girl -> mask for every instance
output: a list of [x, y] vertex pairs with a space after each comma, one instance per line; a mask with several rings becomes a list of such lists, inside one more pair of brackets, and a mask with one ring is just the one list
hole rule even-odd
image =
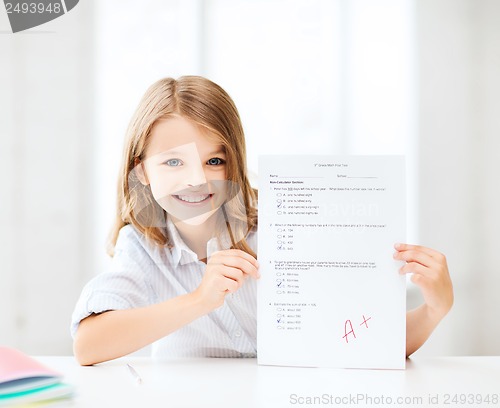
[[[112, 234], [111, 254], [113, 258], [110, 270], [95, 277], [83, 290], [72, 317], [75, 356], [80, 364], [89, 365], [120, 357], [153, 343], [153, 355], [173, 356], [256, 357], [256, 281], [259, 277], [259, 267], [256, 257], [257, 242], [256, 191], [251, 188], [246, 175], [246, 159], [244, 135], [238, 112], [229, 95], [216, 84], [202, 77], [188, 76], [176, 80], [169, 78], [158, 81], [149, 88], [140, 103], [128, 129], [122, 171], [119, 182], [117, 216]], [[422, 291], [426, 303], [407, 314], [407, 356], [418, 349], [449, 310], [453, 301], [453, 292], [445, 257], [432, 249], [397, 243], [394, 258], [406, 261], [400, 273], [413, 273], [412, 280]]]

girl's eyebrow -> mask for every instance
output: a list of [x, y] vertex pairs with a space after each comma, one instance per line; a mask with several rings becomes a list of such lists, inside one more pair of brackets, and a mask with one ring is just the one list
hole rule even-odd
[[163, 159], [164, 157], [179, 156], [185, 156], [187, 153], [184, 151], [172, 150], [168, 150], [159, 153], [153, 154], [155, 155], [150, 156], [150, 158], [156, 158]]
[[[158, 152], [155, 156], [174, 155], [185, 155], [186, 153], [185, 151], [169, 150], [159, 153]], [[213, 155], [226, 154], [225, 149], [223, 148], [221, 148], [217, 150], [209, 153], [207, 155], [211, 156]]]
[[224, 149], [222, 148], [221, 148], [216, 151], [214, 151], [210, 153], [208, 153], [209, 156], [216, 155], [225, 155], [226, 153]]
[[172, 150], [167, 150], [157, 154], [160, 155], [179, 155], [184, 154], [187, 152], [183, 152]]
[[[167, 156], [169, 157], [173, 156], [177, 156], [181, 157], [187, 155], [185, 154], [190, 154], [185, 151], [173, 150], [169, 150], [158, 153], [157, 153], [150, 157], [151, 158], [156, 157], [160, 159]], [[221, 148], [219, 149], [211, 152], [206, 155], [207, 156], [225, 155], [226, 153], [225, 148]]]

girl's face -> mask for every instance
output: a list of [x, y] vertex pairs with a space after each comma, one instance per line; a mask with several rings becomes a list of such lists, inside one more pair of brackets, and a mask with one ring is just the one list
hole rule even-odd
[[157, 121], [152, 128], [144, 162], [134, 169], [143, 184], [150, 184], [153, 196], [160, 206], [172, 217], [174, 222], [183, 222], [196, 225], [203, 223], [222, 205], [226, 198], [226, 158], [225, 149], [216, 136], [199, 127], [183, 117], [178, 116]]

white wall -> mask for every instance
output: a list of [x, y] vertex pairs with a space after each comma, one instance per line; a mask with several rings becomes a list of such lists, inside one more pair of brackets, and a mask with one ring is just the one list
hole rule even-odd
[[477, 220], [482, 230], [478, 237], [478, 249], [477, 256], [472, 256], [479, 261], [469, 272], [474, 275], [479, 275], [480, 286], [483, 293], [479, 300], [480, 306], [479, 315], [481, 319], [482, 329], [477, 339], [477, 348], [479, 353], [500, 355], [500, 324], [498, 320], [498, 312], [500, 308], [500, 266], [498, 262], [498, 257], [500, 249], [500, 148], [500, 23], [500, 2], [493, 0], [486, 0], [480, 10], [480, 22], [478, 35], [480, 40], [477, 51], [477, 62], [476, 66], [477, 78], [481, 79], [477, 90], [478, 100], [475, 110], [478, 120], [478, 126], [476, 140], [480, 140], [477, 164], [479, 169], [478, 176], [476, 180], [480, 187], [477, 202]]
[[0, 344], [18, 347], [29, 353], [63, 354], [72, 352], [69, 335], [69, 317], [82, 284], [82, 277], [90, 257], [89, 249], [92, 233], [88, 210], [92, 192], [89, 175], [92, 171], [93, 141], [92, 50], [93, 31], [92, 6], [83, 0], [74, 10], [47, 25], [23, 33], [11, 34], [6, 13], [0, 12], [0, 136], [1, 146], [0, 172], [3, 185], [1, 190], [0, 209]]
[[419, 143], [420, 211], [420, 236], [422, 244], [438, 248], [447, 255], [455, 289], [455, 304], [451, 312], [420, 352], [424, 354], [500, 354], [500, 326], [496, 314], [500, 307], [500, 272], [497, 256], [500, 245], [499, 229], [500, 185], [498, 178], [500, 174], [500, 24], [500, 2], [493, 0], [418, 0], [417, 5], [419, 52]]

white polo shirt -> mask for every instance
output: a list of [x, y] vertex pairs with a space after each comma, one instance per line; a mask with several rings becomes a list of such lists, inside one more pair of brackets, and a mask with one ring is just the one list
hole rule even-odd
[[[183, 241], [173, 223], [168, 219], [167, 230], [173, 244], [172, 248], [162, 248], [146, 241], [145, 237], [131, 225], [124, 226], [120, 231], [110, 269], [93, 278], [83, 289], [72, 316], [71, 333], [74, 338], [80, 321], [93, 313], [142, 307], [158, 303], [177, 296], [192, 292], [199, 286], [206, 268], [206, 264], [198, 260], [197, 256]], [[237, 292], [227, 295], [223, 306], [153, 343], [152, 353], [154, 357], [256, 357], [256, 280], [250, 277]], [[227, 236], [220, 248], [215, 237], [207, 243], [207, 255], [230, 247]], [[250, 247], [257, 253], [257, 234], [252, 231], [246, 239]]]

